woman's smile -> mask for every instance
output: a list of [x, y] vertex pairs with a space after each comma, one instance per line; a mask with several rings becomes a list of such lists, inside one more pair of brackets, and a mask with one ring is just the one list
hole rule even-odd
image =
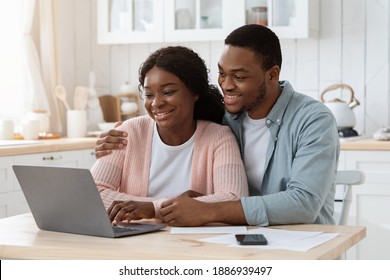
[[174, 109], [170, 110], [162, 111], [152, 111], [153, 114], [156, 121], [163, 121], [169, 119], [174, 111]]

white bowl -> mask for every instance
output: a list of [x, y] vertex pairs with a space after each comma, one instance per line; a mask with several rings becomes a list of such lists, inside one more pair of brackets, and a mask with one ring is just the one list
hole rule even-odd
[[137, 103], [133, 102], [123, 102], [121, 105], [121, 109], [123, 113], [128, 114], [132, 114], [137, 112], [138, 111], [138, 107]]
[[112, 129], [114, 129], [115, 125], [115, 122], [105, 122], [103, 123], [98, 123], [98, 126], [101, 131], [108, 131]]

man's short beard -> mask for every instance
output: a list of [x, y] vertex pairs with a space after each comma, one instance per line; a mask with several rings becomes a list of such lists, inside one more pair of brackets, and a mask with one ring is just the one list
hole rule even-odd
[[259, 93], [254, 103], [250, 104], [247, 105], [243, 107], [241, 113], [252, 110], [254, 108], [262, 104], [267, 94], [266, 85], [264, 81], [260, 86], [258, 90], [258, 94]]

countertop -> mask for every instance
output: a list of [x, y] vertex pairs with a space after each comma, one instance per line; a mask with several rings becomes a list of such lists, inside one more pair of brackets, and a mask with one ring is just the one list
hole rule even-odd
[[[50, 140], [40, 140], [25, 142], [29, 144], [23, 144], [23, 140], [14, 140], [16, 141], [21, 141], [14, 145], [0, 145], [0, 156], [7, 156], [28, 154], [63, 151], [86, 149], [94, 149], [95, 147], [97, 138], [93, 137], [88, 137], [86, 138], [62, 138]], [[342, 150], [359, 150], [376, 151], [374, 150], [383, 151], [390, 151], [390, 141], [379, 141], [372, 138], [366, 138], [362, 139], [341, 139], [340, 144]]]
[[390, 141], [384, 141], [376, 140], [372, 138], [366, 138], [355, 140], [350, 140], [343, 138], [345, 139], [340, 139], [340, 144], [341, 150], [359, 150], [376, 151], [374, 150], [383, 151], [390, 151]]
[[[87, 149], [91, 149], [95, 148], [97, 138], [93, 137], [86, 138], [62, 138], [50, 140], [38, 140], [22, 142], [25, 140], [14, 140], [12, 145], [4, 145], [0, 145], [0, 156], [8, 156], [28, 154], [41, 153], [50, 152], [65, 151]], [[1, 139], [0, 143], [1, 144]]]
[[366, 237], [366, 229], [362, 227], [350, 226], [310, 224], [274, 226], [269, 227], [274, 229], [339, 233], [337, 237], [305, 252], [276, 249], [270, 250], [243, 246], [238, 248], [227, 246], [223, 244], [205, 242], [198, 239], [215, 236], [215, 234], [210, 235], [188, 234], [171, 234], [169, 227], [157, 232], [121, 238], [105, 238], [83, 235], [46, 231], [38, 229], [31, 214], [24, 214], [0, 219], [0, 259], [59, 259], [63, 260], [68, 259], [76, 260], [85, 259], [100, 259], [104, 260], [115, 259], [128, 260], [132, 259], [141, 260], [174, 260], [185, 259], [189, 260], [222, 259], [242, 260], [247, 259], [269, 260], [278, 259], [284, 260], [293, 259], [334, 259]]

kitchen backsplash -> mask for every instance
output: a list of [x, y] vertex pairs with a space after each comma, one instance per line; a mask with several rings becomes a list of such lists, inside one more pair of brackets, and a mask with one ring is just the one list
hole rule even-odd
[[[319, 38], [281, 40], [283, 59], [281, 79], [288, 79], [296, 90], [319, 99], [322, 91], [331, 84], [346, 83], [352, 87], [361, 105], [354, 109], [356, 116], [356, 129], [360, 134], [364, 133], [370, 135], [382, 126], [390, 126], [389, 63], [389, 2], [384, 0], [320, 0], [320, 34]], [[138, 67], [150, 52], [164, 45], [162, 44], [106, 45], [97, 45], [96, 0], [57, 0], [57, 9], [58, 14], [57, 29], [60, 70], [65, 87], [73, 88], [77, 85], [88, 85], [88, 75], [91, 70], [96, 74], [96, 88], [98, 95], [119, 93], [119, 87], [126, 81], [137, 85]], [[213, 42], [179, 43], [191, 47], [201, 55], [210, 69], [210, 79], [215, 84], [217, 80], [217, 64], [223, 45], [222, 40]], [[145, 112], [141, 105], [141, 114]]]

